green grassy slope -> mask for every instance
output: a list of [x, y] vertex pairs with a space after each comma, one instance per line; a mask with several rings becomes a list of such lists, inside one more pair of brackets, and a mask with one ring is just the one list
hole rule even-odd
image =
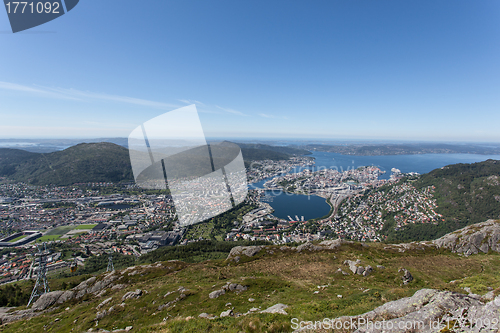
[[[497, 273], [500, 268], [500, 255], [496, 253], [484, 254], [467, 257], [459, 256], [443, 250], [430, 249], [401, 252], [396, 249], [386, 249], [384, 244], [372, 244], [368, 246], [356, 243], [346, 244], [335, 250], [326, 250], [315, 252], [282, 250], [277, 245], [237, 264], [220, 260], [189, 264], [178, 261], [162, 262], [161, 266], [155, 265], [126, 272], [116, 283], [126, 284], [125, 289], [108, 289], [102, 297], [86, 296], [78, 301], [70, 301], [61, 305], [54, 311], [27, 321], [18, 321], [1, 326], [2, 332], [68, 332], [72, 331], [80, 332], [98, 328], [110, 330], [133, 326], [132, 332], [291, 332], [291, 319], [312, 320], [358, 314], [371, 310], [388, 301], [411, 295], [420, 288], [433, 288], [460, 292], [462, 287], [471, 287], [473, 292], [484, 294], [489, 286], [496, 288], [500, 285], [500, 278]], [[230, 308], [235, 312], [244, 313], [254, 307], [264, 309], [278, 303], [286, 303], [288, 315], [252, 314], [236, 318], [201, 319], [197, 317], [201, 312], [217, 315]], [[363, 265], [372, 265], [376, 270], [367, 277], [350, 274], [346, 276], [337, 272], [338, 268], [349, 271], [343, 263], [345, 259], [353, 260], [360, 259]], [[227, 281], [247, 286], [248, 290], [240, 293], [229, 292], [215, 299], [209, 299], [209, 293], [222, 287]], [[124, 307], [120, 306], [124, 293], [140, 289], [148, 292], [139, 298], [126, 300]], [[113, 308], [107, 316], [96, 321], [97, 305], [111, 296], [112, 300], [99, 310]], [[415, 279], [408, 285], [401, 284], [401, 274], [397, 271], [402, 267], [408, 269]], [[176, 299], [180, 294], [175, 291], [181, 286], [187, 289], [185, 298], [179, 300], [173, 305], [158, 310], [159, 306]], [[70, 280], [49, 280], [54, 290]], [[386, 269], [376, 268], [377, 265], [383, 265]], [[168, 292], [174, 292], [165, 297]]]

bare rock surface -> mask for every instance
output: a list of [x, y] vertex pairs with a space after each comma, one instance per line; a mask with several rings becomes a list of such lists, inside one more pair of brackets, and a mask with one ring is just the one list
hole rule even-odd
[[6, 312], [0, 311], [0, 323], [3, 324], [19, 320], [28, 319], [44, 314], [51, 312], [59, 308], [57, 307], [51, 307], [51, 308], [41, 311], [34, 311], [33, 309], [19, 310], [11, 312]]
[[126, 293], [122, 296], [122, 301], [124, 301], [131, 298], [140, 298], [138, 297], [142, 296], [143, 292], [141, 289], [136, 289], [135, 291], [131, 291]]
[[[352, 241], [347, 241], [340, 239], [336, 239], [334, 240], [325, 240], [317, 244], [313, 244], [309, 242], [304, 243], [296, 247], [292, 247], [282, 246], [279, 249], [282, 251], [295, 251], [299, 252], [306, 251], [311, 251], [332, 250], [337, 248], [341, 246], [342, 244], [353, 243]], [[252, 257], [259, 253], [261, 250], [265, 249], [271, 250], [267, 253], [274, 254], [271, 247], [267, 246], [239, 246], [232, 248], [226, 260], [232, 260], [236, 262], [240, 261], [242, 254], [248, 257]]]
[[420, 289], [413, 296], [386, 303], [373, 310], [357, 316], [345, 316], [334, 319], [331, 325], [343, 325], [350, 328], [357, 333], [407, 332], [426, 333], [445, 331], [444, 329], [448, 323], [455, 325], [453, 332], [498, 332], [498, 317], [500, 313], [500, 296], [487, 303], [483, 303], [479, 299], [463, 294], [447, 291], [441, 291], [430, 289]]
[[210, 299], [218, 298], [220, 296], [225, 294], [225, 290], [223, 289], [219, 289], [221, 290], [216, 290], [210, 293], [209, 296]]
[[252, 257], [258, 253], [259, 253], [261, 249], [265, 248], [265, 246], [239, 246], [232, 248], [229, 254], [228, 259], [229, 257], [233, 258], [239, 256], [240, 258], [243, 254], [244, 255], [248, 257]]
[[487, 253], [489, 251], [500, 252], [500, 220], [489, 220], [485, 222], [474, 224], [445, 235], [442, 237], [431, 242], [439, 248], [445, 248], [450, 250], [455, 253], [462, 253], [466, 255], [476, 254], [480, 252]]
[[42, 295], [34, 302], [32, 306], [32, 310], [37, 311], [45, 310], [47, 308], [55, 304], [59, 298], [64, 292], [65, 291], [53, 291]]

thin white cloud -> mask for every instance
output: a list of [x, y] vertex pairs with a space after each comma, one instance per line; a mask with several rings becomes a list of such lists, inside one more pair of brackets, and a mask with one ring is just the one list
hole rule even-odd
[[[167, 110], [171, 110], [183, 106], [173, 104], [160, 102], [125, 96], [77, 90], [78, 89], [57, 88], [53, 88], [42, 86], [29, 86], [0, 81], [0, 90], [7, 90], [16, 91], [42, 97], [61, 99], [65, 99], [86, 102], [97, 100], [115, 102], [154, 108]], [[180, 99], [179, 101], [189, 105], [196, 104], [199, 112], [204, 113], [221, 114], [212, 108], [214, 107], [197, 100]], [[216, 105], [216, 108], [225, 112], [241, 116], [249, 116], [249, 115], [233, 109], [220, 107]]]
[[222, 108], [222, 107], [216, 105], [216, 107], [226, 112], [234, 114], [241, 116], [250, 116], [244, 113], [236, 110], [226, 108]]
[[45, 89], [69, 96], [79, 97], [85, 99], [93, 99], [110, 101], [123, 103], [156, 108], [163, 109], [170, 109], [179, 107], [179, 105], [170, 104], [166, 103], [153, 101], [131, 97], [125, 96], [97, 93], [86, 91], [82, 91], [74, 89], [52, 88], [44, 88]]
[[76, 89], [51, 88], [40, 86], [33, 87], [0, 81], [0, 90], [7, 90], [23, 92], [44, 97], [62, 99], [66, 99], [82, 101], [97, 100], [101, 100], [150, 107], [169, 110], [180, 107], [177, 105], [165, 103], [131, 97], [125, 96], [107, 94], [76, 90]]
[[263, 113], [259, 113], [259, 116], [266, 118], [279, 119], [289, 119], [285, 116], [276, 116]]
[[0, 90], [7, 90], [23, 92], [40, 96], [45, 97], [61, 99], [80, 100], [80, 99], [74, 97], [59, 93], [52, 92], [45, 89], [41, 89], [17, 84], [13, 83], [0, 81]]

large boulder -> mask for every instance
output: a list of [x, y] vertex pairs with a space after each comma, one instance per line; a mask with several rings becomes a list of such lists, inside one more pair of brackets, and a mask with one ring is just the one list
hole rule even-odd
[[286, 309], [288, 306], [284, 304], [278, 303], [264, 310], [260, 311], [260, 313], [275, 313], [287, 315], [287, 312], [283, 309]]
[[[336, 239], [334, 240], [327, 240], [323, 241], [318, 244], [313, 244], [309, 242], [304, 243], [296, 247], [291, 247], [283, 246], [279, 248], [282, 251], [289, 251], [294, 250], [298, 252], [301, 252], [306, 250], [311, 251], [332, 250], [337, 248], [346, 243], [354, 243], [351, 241], [345, 241], [341, 239]], [[261, 250], [266, 248], [271, 249], [270, 247], [262, 246], [239, 246], [232, 248], [226, 260], [232, 260], [238, 262], [241, 258], [242, 254], [248, 257], [252, 257], [259, 253]], [[274, 253], [272, 250], [268, 253], [272, 254]]]

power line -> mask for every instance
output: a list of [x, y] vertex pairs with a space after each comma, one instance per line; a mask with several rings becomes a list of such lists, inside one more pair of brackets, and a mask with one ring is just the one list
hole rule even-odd
[[47, 256], [49, 253], [46, 246], [46, 244], [44, 241], [43, 246], [37, 244], [38, 252], [35, 256], [38, 260], [38, 266], [37, 279], [35, 285], [33, 289], [27, 306], [29, 307], [32, 302], [38, 297], [46, 293], [50, 292], [50, 290], [47, 279], [46, 275], [47, 269]]
[[108, 254], [108, 261], [107, 272], [110, 272], [115, 270], [114, 267], [112, 259], [112, 252], [111, 252], [109, 253]]

